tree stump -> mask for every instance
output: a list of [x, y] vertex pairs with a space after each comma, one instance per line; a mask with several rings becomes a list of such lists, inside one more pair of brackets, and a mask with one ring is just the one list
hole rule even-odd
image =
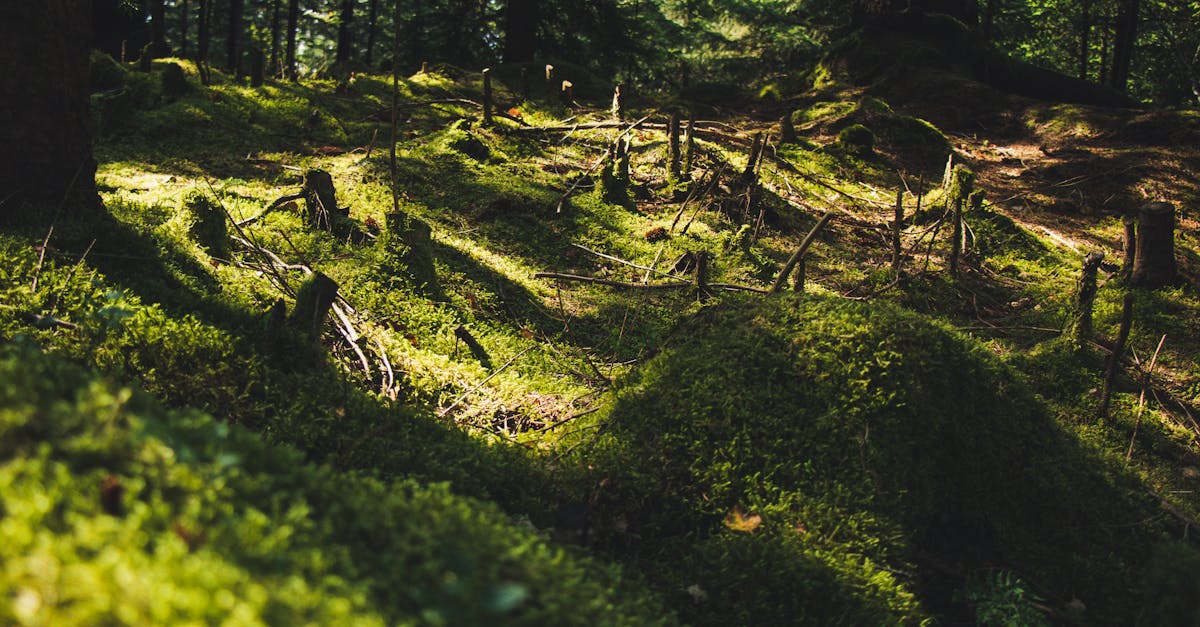
[[614, 87], [614, 91], [611, 108], [611, 117], [614, 122], [621, 122], [624, 117], [624, 104], [622, 90], [622, 85], [619, 84]]
[[336, 200], [336, 193], [331, 175], [323, 170], [310, 170], [305, 173], [304, 180], [304, 195], [308, 220], [310, 224], [318, 228], [331, 229], [335, 217], [348, 218], [349, 212], [338, 207]]
[[1140, 209], [1135, 259], [1131, 279], [1133, 285], [1144, 287], [1159, 287], [1173, 283], [1176, 279], [1176, 262], [1174, 254], [1175, 208], [1171, 203], [1155, 202], [1144, 206]]
[[322, 329], [338, 293], [338, 284], [327, 276], [319, 272], [314, 272], [297, 292], [295, 308], [290, 318], [291, 324], [314, 342], [319, 342]]
[[387, 231], [384, 242], [386, 248], [405, 269], [416, 287], [429, 295], [440, 296], [440, 286], [434, 262], [431, 228], [428, 224], [403, 213], [391, 213], [386, 216]]
[[184, 199], [184, 208], [191, 216], [193, 221], [188, 233], [205, 251], [210, 256], [216, 258], [228, 258], [229, 244], [228, 240], [226, 216], [221, 207], [202, 194], [198, 193], [192, 193]]
[[793, 144], [798, 143], [798, 138], [792, 118], [792, 113], [789, 109], [780, 119], [780, 144]]

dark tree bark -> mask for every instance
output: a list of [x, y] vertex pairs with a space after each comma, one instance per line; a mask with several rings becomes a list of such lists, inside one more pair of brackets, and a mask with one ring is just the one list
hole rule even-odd
[[296, 53], [296, 46], [299, 6], [299, 0], [289, 0], [288, 6], [286, 34], [286, 50], [285, 59], [286, 69], [286, 77], [294, 80], [297, 76]]
[[1158, 287], [1173, 283], [1176, 278], [1176, 263], [1174, 252], [1175, 208], [1171, 203], [1155, 202], [1143, 206], [1139, 214], [1139, 222], [1137, 230], [1137, 245], [1131, 283], [1135, 285], [1147, 287]]
[[95, 188], [95, 168], [88, 131], [89, 116], [88, 77], [92, 2], [85, 0], [45, 0], [41, 2], [6, 2], [0, 5], [0, 147], [0, 189], [5, 196], [0, 221], [21, 224], [45, 224], [60, 217], [87, 218], [105, 213]]
[[1105, 254], [1101, 252], [1091, 252], [1084, 259], [1079, 280], [1077, 286], [1076, 300], [1069, 330], [1069, 336], [1074, 342], [1077, 347], [1081, 348], [1091, 339], [1093, 331], [1093, 314], [1095, 300], [1098, 288], [1097, 281], [1097, 275]]
[[179, 54], [181, 58], [188, 58], [189, 52], [189, 41], [188, 37], [189, 31], [190, 9], [190, 4], [189, 0], [181, 0], [180, 20], [179, 23], [180, 41]]
[[1140, 0], [1121, 0], [1117, 17], [1114, 41], [1112, 67], [1110, 75], [1110, 86], [1123, 93], [1127, 90], [1127, 86], [1133, 53], [1136, 44], [1137, 32], [1139, 24]]
[[364, 61], [367, 69], [373, 69], [374, 55], [374, 51], [377, 37], [376, 33], [378, 17], [378, 0], [370, 0], [368, 7], [367, 41]]
[[149, 23], [151, 44], [150, 51], [153, 57], [157, 58], [166, 56], [170, 54], [170, 49], [166, 40], [166, 22], [164, 0], [148, 0], [147, 7], [150, 20]]
[[509, 0], [506, 5], [504, 18], [505, 32], [504, 46], [502, 54], [506, 63], [532, 61], [537, 50], [537, 33], [539, 9], [537, 0]]
[[905, 12], [921, 14], [939, 13], [951, 16], [973, 28], [977, 26], [979, 13], [978, 0], [856, 0], [852, 6], [852, 26], [859, 26], [871, 19], [892, 16]]
[[242, 68], [242, 58], [243, 16], [244, 0], [230, 0], [229, 11], [229, 29], [227, 43], [227, 69], [235, 76], [240, 76]]
[[1080, 7], [1081, 11], [1079, 29], [1078, 72], [1078, 77], [1083, 80], [1088, 80], [1088, 69], [1091, 45], [1090, 38], [1092, 27], [1092, 8], [1093, 0], [1081, 0]]
[[198, 0], [199, 12], [197, 52], [196, 61], [200, 63], [206, 63], [210, 47], [211, 3], [212, 0]]
[[980, 19], [980, 36], [984, 44], [990, 44], [994, 36], [994, 27], [996, 15], [996, 0], [985, 0]]
[[272, 0], [271, 27], [271, 36], [269, 64], [273, 74], [279, 68], [280, 56], [279, 58], [281, 33], [282, 4], [282, 0]]
[[337, 38], [336, 61], [342, 64], [349, 64], [353, 56], [353, 40], [351, 36], [351, 28], [354, 17], [354, 0], [342, 0]]
[[[107, 53], [115, 59], [122, 59], [124, 51], [134, 52], [142, 49], [149, 41], [149, 34], [144, 13], [134, 10], [123, 4], [123, 0], [94, 0], [91, 4], [91, 31], [94, 47]], [[5, 3], [12, 3], [18, 0], [6, 0]]]

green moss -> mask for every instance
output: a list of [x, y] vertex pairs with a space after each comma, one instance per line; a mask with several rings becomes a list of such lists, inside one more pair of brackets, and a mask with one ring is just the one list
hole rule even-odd
[[825, 102], [819, 102], [793, 113], [793, 121], [797, 124], [805, 124], [816, 121], [840, 118], [853, 111], [856, 107], [853, 103], [845, 101], [829, 101]]
[[[964, 566], [1008, 565], [1041, 587], [1071, 589], [1104, 616], [1129, 615], [1137, 604], [1126, 587], [1139, 551], [1076, 526], [1129, 516], [1130, 509], [1147, 508], [1112, 488], [1058, 429], [1013, 372], [964, 338], [892, 307], [788, 296], [761, 302], [728, 302], [705, 309], [675, 334], [685, 340], [670, 346], [620, 385], [616, 400], [584, 460], [607, 485], [599, 517], [627, 525], [627, 532], [609, 532], [608, 542], [671, 546], [656, 555], [664, 572], [703, 578], [705, 590], [722, 589], [721, 609], [701, 606], [683, 617], [703, 624], [714, 616], [738, 616], [754, 624], [778, 624], [791, 609], [765, 599], [802, 598], [808, 622], [822, 625], [835, 617], [856, 616], [859, 622], [898, 622], [922, 615], [913, 578], [912, 551], [949, 555]], [[762, 561], [761, 570], [720, 567], [751, 562]], [[702, 543], [694, 554], [682, 547]]]
[[838, 135], [838, 146], [847, 153], [862, 157], [871, 155], [874, 151], [876, 136], [869, 128], [859, 123], [845, 128]]
[[487, 504], [453, 495], [446, 486], [403, 481], [390, 485], [307, 465], [296, 451], [269, 446], [246, 431], [220, 424], [194, 411], [168, 412], [142, 394], [103, 383], [36, 351], [0, 349], [0, 512], [5, 542], [0, 545], [0, 615], [5, 622], [54, 624], [222, 622], [286, 624], [659, 624], [672, 622], [670, 615], [654, 598], [621, 583], [619, 572], [567, 554]]

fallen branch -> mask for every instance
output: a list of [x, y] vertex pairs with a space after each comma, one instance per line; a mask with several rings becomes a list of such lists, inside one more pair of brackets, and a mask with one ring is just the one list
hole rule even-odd
[[668, 283], [630, 283], [615, 281], [607, 279], [552, 272], [536, 272], [533, 278], [546, 278], [560, 280], [591, 283], [630, 289], [660, 290], [689, 288], [694, 285], [690, 282]]
[[1167, 338], [1165, 333], [1161, 338], [1153, 355], [1147, 371], [1144, 376], [1141, 392], [1139, 397], [1138, 408], [1134, 428], [1125, 458], [1127, 462], [1131, 460], [1136, 437], [1142, 420], [1146, 402], [1146, 393], [1158, 358]]
[[470, 395], [511, 366], [518, 358], [534, 348], [534, 345], [524, 349], [510, 359], [498, 369], [473, 387], [464, 392], [449, 405], [437, 413], [438, 418], [444, 417], [450, 411]]
[[304, 198], [305, 194], [302, 191], [295, 194], [286, 195], [275, 200], [267, 209], [256, 215], [236, 223], [237, 227], [245, 227], [253, 224], [261, 219], [271, 212], [289, 202]]
[[31, 284], [31, 291], [36, 292], [39, 278], [43, 265], [46, 251], [54, 230], [54, 225], [51, 225], [45, 238], [39, 250], [39, 254], [37, 264]]
[[[684, 283], [629, 283], [600, 278], [549, 272], [540, 272], [534, 274], [534, 278], [547, 278], [559, 280], [591, 283], [627, 289], [654, 290], [662, 290], [681, 289], [695, 287], [695, 283], [690, 282]], [[765, 289], [751, 286], [723, 283], [706, 283], [706, 287], [731, 291], [744, 291], [765, 294], [770, 292]]]
[[768, 293], [775, 293], [779, 291], [785, 283], [788, 276], [800, 260], [805, 254], [815, 239], [820, 230], [833, 219], [835, 211], [831, 210], [823, 215], [802, 242], [800, 246], [787, 262], [784, 267], [780, 272]]
[[571, 246], [599, 257], [621, 264], [671, 279], [682, 281], [686, 281], [687, 279], [654, 269], [655, 268], [643, 266], [614, 256], [613, 256], [593, 250], [578, 244], [572, 243]]

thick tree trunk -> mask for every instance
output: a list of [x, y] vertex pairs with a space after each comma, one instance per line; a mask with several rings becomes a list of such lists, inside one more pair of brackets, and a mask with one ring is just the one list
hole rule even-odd
[[354, 17], [354, 0], [342, 0], [340, 14], [337, 39], [336, 61], [341, 64], [350, 64], [353, 56], [353, 41], [351, 35], [351, 28]]
[[235, 76], [240, 76], [242, 68], [242, 52], [243, 18], [244, 0], [230, 0], [229, 11], [229, 29], [227, 41], [227, 69]]
[[1132, 57], [1136, 42], [1139, 22], [1140, 0], [1121, 0], [1116, 23], [1116, 30], [1114, 40], [1112, 68], [1110, 75], [1110, 86], [1123, 93], [1126, 91], [1131, 65]]
[[1171, 203], [1155, 202], [1143, 206], [1139, 214], [1139, 222], [1137, 232], [1137, 245], [1131, 282], [1135, 285], [1147, 287], [1158, 287], [1173, 283], [1176, 278], [1176, 263], [1174, 252], [1175, 208]]
[[278, 70], [280, 61], [281, 30], [282, 26], [281, 22], [282, 16], [282, 0], [272, 0], [271, 25], [271, 37], [269, 63], [271, 69], [272, 75]]
[[961, 21], [972, 29], [978, 25], [979, 10], [977, 0], [857, 0], [852, 7], [852, 25], [857, 26], [870, 19], [891, 16], [905, 12], [930, 14], [937, 13], [948, 15]]
[[537, 49], [537, 32], [539, 8], [537, 0], [508, 0], [504, 16], [505, 34], [503, 53], [503, 60], [507, 63], [532, 61]]
[[286, 50], [286, 58], [285, 62], [286, 66], [286, 78], [295, 79], [298, 73], [296, 61], [296, 54], [297, 32], [299, 8], [299, 0], [289, 0], [287, 17]]
[[996, 8], [995, 6], [996, 0], [985, 0], [980, 21], [980, 36], [984, 44], [991, 44], [994, 34], [994, 27], [996, 15]]
[[368, 70], [373, 70], [374, 52], [377, 37], [376, 33], [378, 17], [378, 0], [370, 0], [368, 10], [367, 39], [365, 57], [365, 64]]
[[0, 222], [43, 224], [64, 216], [87, 217], [105, 212], [95, 189], [95, 168], [88, 131], [89, 117], [88, 77], [92, 2], [85, 0], [45, 0], [41, 2], [5, 2], [0, 5], [0, 147], [0, 191], [5, 197]]
[[200, 15], [198, 29], [198, 49], [195, 61], [196, 60], [199, 72], [203, 82], [207, 84], [209, 79], [207, 65], [210, 46], [210, 30], [211, 22], [212, 0], [199, 0]]
[[1091, 45], [1090, 38], [1092, 27], [1092, 0], [1081, 0], [1080, 7], [1081, 11], [1079, 29], [1078, 72], [1078, 78], [1085, 80], [1089, 80], [1088, 71]]
[[190, 5], [189, 0], [182, 0], [181, 5], [179, 26], [180, 36], [179, 56], [182, 58], [188, 58], [189, 52], [189, 41], [188, 37], [189, 33]]
[[166, 22], [164, 0], [148, 0], [147, 7], [150, 20], [149, 23], [151, 43], [150, 51], [155, 58], [163, 57], [170, 54], [170, 49], [166, 40]]

